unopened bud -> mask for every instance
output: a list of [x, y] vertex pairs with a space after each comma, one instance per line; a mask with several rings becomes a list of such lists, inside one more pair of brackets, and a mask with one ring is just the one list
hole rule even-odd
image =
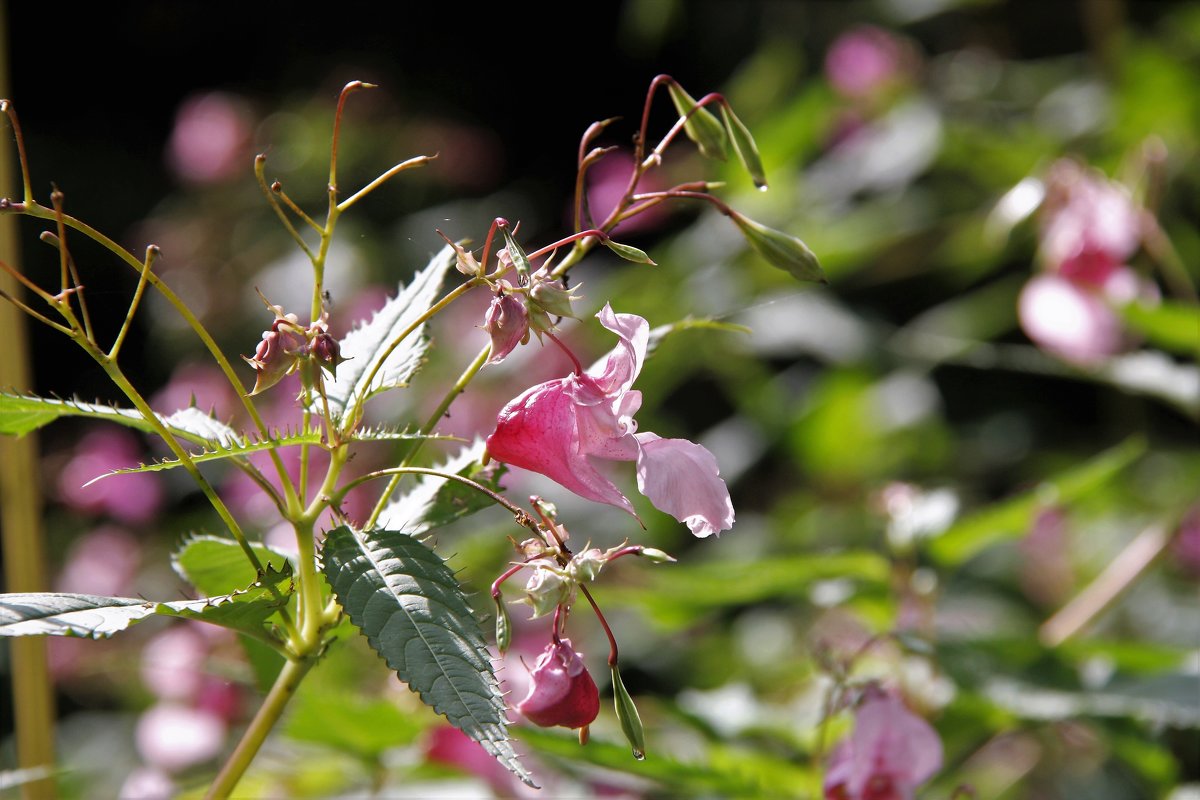
[[723, 161], [727, 159], [728, 139], [724, 125], [704, 107], [697, 107], [697, 102], [677, 82], [669, 81], [668, 86], [669, 94], [678, 113], [683, 116], [694, 110], [685, 122], [684, 130], [689, 139], [694, 142], [705, 157]]
[[323, 369], [327, 370], [331, 376], [336, 377], [336, 367], [346, 359], [342, 357], [340, 351], [340, 345], [334, 337], [326, 332], [322, 331], [315, 336], [309, 348], [309, 353]]
[[572, 585], [562, 571], [549, 563], [537, 564], [525, 587], [525, 597], [520, 601], [529, 604], [533, 610], [531, 620], [544, 616], [554, 611], [559, 606], [571, 600]]
[[577, 297], [573, 294], [578, 290], [578, 286], [568, 289], [561, 280], [552, 280], [544, 269], [539, 269], [531, 278], [529, 293], [530, 300], [540, 308], [550, 314], [559, 317], [575, 317], [572, 306], [572, 301]]
[[507, 284], [502, 282], [486, 313], [483, 328], [491, 337], [491, 356], [488, 363], [499, 363], [519, 345], [529, 340], [529, 312], [523, 300], [507, 290]]
[[816, 257], [803, 241], [786, 233], [767, 227], [736, 212], [730, 212], [729, 216], [739, 228], [752, 248], [770, 264], [789, 273], [799, 280], [826, 283], [827, 281]]
[[598, 549], [592, 548], [573, 556], [567, 568], [571, 576], [578, 582], [593, 581], [607, 561], [605, 553]]
[[618, 666], [614, 663], [611, 667], [612, 686], [614, 694], [615, 710], [623, 732], [632, 749], [634, 757], [638, 760], [643, 760], [645, 756], [645, 750], [644, 729], [636, 705], [625, 687], [621, 678]]

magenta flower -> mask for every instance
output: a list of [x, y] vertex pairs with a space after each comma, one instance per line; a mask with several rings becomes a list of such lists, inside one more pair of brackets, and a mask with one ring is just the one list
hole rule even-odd
[[588, 726], [599, 713], [599, 691], [579, 654], [574, 651], [569, 639], [557, 639], [547, 646], [536, 662], [530, 676], [531, 680], [527, 696], [517, 705], [516, 710], [536, 725], [543, 727], [561, 726], [574, 729]]
[[618, 335], [620, 342], [605, 358], [587, 370], [531, 387], [504, 407], [498, 417], [496, 429], [487, 439], [488, 453], [497, 460], [543, 474], [586, 499], [616, 506], [637, 516], [628, 498], [595, 468], [597, 460], [636, 461], [638, 490], [660, 509], [685, 523], [696, 536], [707, 536], [730, 528], [735, 518], [732, 503], [713, 454], [701, 446], [684, 439], [663, 439], [652, 433], [636, 433], [637, 425], [633, 416], [641, 406], [641, 393], [630, 388], [640, 371], [647, 348], [649, 327], [645, 319], [631, 314], [615, 314], [607, 303], [597, 316], [603, 326]]
[[867, 698], [856, 710], [854, 734], [835, 748], [824, 781], [825, 800], [911, 800], [917, 787], [941, 769], [943, 755], [942, 744], [936, 732], [926, 721], [909, 711], [899, 698], [879, 692]]

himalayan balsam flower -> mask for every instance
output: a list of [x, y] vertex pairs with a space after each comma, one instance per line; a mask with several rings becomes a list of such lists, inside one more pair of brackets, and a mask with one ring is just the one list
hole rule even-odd
[[685, 439], [664, 439], [651, 432], [637, 433], [634, 416], [641, 404], [641, 393], [630, 388], [640, 371], [647, 348], [649, 323], [633, 314], [615, 314], [607, 303], [597, 316], [602, 325], [619, 336], [621, 342], [604, 359], [587, 370], [531, 387], [501, 410], [495, 430], [486, 441], [489, 454], [497, 460], [543, 474], [586, 499], [611, 504], [637, 516], [628, 498], [595, 468], [596, 460], [636, 461], [638, 488], [656, 507], [688, 525], [695, 536], [707, 536], [731, 528], [735, 517], [730, 497], [713, 455], [706, 449]]
[[1124, 187], [1067, 159], [1051, 167], [1039, 228], [1039, 251], [1045, 272], [1032, 278], [1022, 291], [1018, 304], [1018, 314], [1022, 328], [1032, 341], [1044, 349], [1076, 364], [1087, 365], [1098, 363], [1126, 348], [1127, 335], [1114, 307], [1140, 299], [1152, 302], [1157, 299], [1156, 289], [1125, 264], [1138, 248], [1141, 238], [1140, 212]]
[[839, 745], [832, 754], [824, 782], [825, 800], [911, 800], [917, 787], [941, 769], [943, 755], [942, 746], [936, 732], [926, 721], [909, 711], [900, 699], [891, 695], [879, 693], [867, 698], [856, 711], [854, 731], [850, 738]]
[[561, 726], [574, 729], [585, 727], [595, 720], [599, 710], [599, 691], [579, 654], [574, 651], [569, 639], [558, 639], [547, 646], [536, 662], [530, 676], [530, 686], [527, 696], [517, 705], [516, 710], [536, 725], [543, 727]]

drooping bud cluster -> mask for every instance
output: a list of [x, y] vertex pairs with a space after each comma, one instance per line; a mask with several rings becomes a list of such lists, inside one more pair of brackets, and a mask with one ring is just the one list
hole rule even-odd
[[268, 330], [264, 332], [253, 357], [242, 358], [257, 371], [256, 383], [250, 395], [257, 395], [279, 382], [282, 378], [298, 369], [303, 361], [310, 360], [332, 375], [336, 375], [336, 367], [346, 359], [341, 356], [340, 346], [336, 339], [328, 333], [328, 322], [326, 314], [307, 327], [300, 326], [297, 315], [284, 312], [281, 306], [271, 304], [263, 298], [268, 308], [275, 314], [275, 318]]

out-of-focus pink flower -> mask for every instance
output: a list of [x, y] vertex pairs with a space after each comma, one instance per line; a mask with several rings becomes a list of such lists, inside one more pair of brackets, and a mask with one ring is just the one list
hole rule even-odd
[[528, 694], [516, 707], [517, 711], [539, 727], [561, 726], [574, 729], [587, 726], [596, 719], [599, 709], [599, 695], [597, 687], [581, 658], [572, 648], [570, 640], [558, 639], [547, 646], [536, 662], [530, 675], [531, 681]]
[[429, 731], [424, 745], [425, 757], [430, 762], [455, 767], [486, 781], [499, 796], [507, 796], [512, 793], [514, 781], [510, 777], [510, 773], [477, 742], [455, 727], [446, 724], [435, 727]]
[[1158, 290], [1125, 264], [1140, 246], [1142, 231], [1141, 212], [1123, 186], [1074, 161], [1064, 158], [1050, 168], [1040, 216], [1039, 253], [1045, 273], [1032, 278], [1019, 297], [1018, 314], [1023, 331], [1040, 347], [1064, 359], [1083, 365], [1096, 364], [1123, 350], [1130, 341], [1114, 308], [1134, 301], [1157, 303]]
[[1100, 294], [1058, 274], [1046, 273], [1033, 277], [1022, 290], [1018, 302], [1018, 315], [1022, 329], [1031, 340], [1042, 348], [1067, 360], [1082, 364], [1092, 364], [1100, 362], [1121, 350], [1123, 341], [1123, 329], [1113, 310], [1109, 307]]
[[1044, 607], [1056, 608], [1071, 595], [1075, 581], [1069, 552], [1068, 529], [1068, 519], [1062, 508], [1053, 505], [1038, 512], [1027, 534], [1019, 544], [1019, 552], [1022, 558], [1019, 578], [1020, 586], [1027, 596]]
[[154, 694], [162, 700], [190, 700], [197, 696], [205, 680], [203, 666], [209, 649], [207, 641], [192, 625], [176, 624], [155, 635], [142, 650], [140, 672], [143, 683]]
[[138, 473], [108, 477], [86, 486], [89, 481], [117, 469], [135, 466], [143, 460], [136, 436], [123, 429], [104, 428], [91, 431], [84, 436], [76, 447], [74, 455], [61, 471], [58, 478], [59, 497], [66, 504], [76, 509], [90, 513], [105, 513], [122, 522], [133, 524], [148, 522], [158, 513], [163, 501], [162, 487], [156, 477], [148, 473]]
[[147, 764], [170, 773], [213, 759], [221, 752], [226, 732], [226, 725], [218, 716], [209, 711], [167, 702], [153, 706], [142, 714], [136, 726], [135, 739], [139, 754]]
[[1200, 504], [1188, 511], [1180, 524], [1180, 528], [1172, 543], [1171, 552], [1177, 565], [1183, 570], [1196, 578], [1200, 578]]
[[245, 100], [219, 91], [188, 98], [179, 108], [168, 146], [167, 159], [169, 165], [181, 178], [198, 183], [214, 183], [230, 178], [242, 170], [249, 172], [251, 165], [251, 115]]
[[240, 406], [232, 386], [219, 368], [211, 364], [197, 363], [186, 363], [177, 368], [166, 385], [151, 398], [151, 406], [160, 413], [168, 415], [193, 405], [207, 413], [212, 412], [218, 420], [229, 420]]
[[[632, 155], [627, 151], [611, 152], [591, 166], [587, 173], [587, 207], [594, 223], [600, 224], [607, 218], [627, 191], [633, 168]], [[668, 212], [665, 204], [659, 203], [640, 213], [621, 222], [609, 232], [615, 235], [639, 233], [654, 230], [667, 218]], [[651, 172], [641, 178], [635, 190], [640, 193], [659, 191], [667, 187], [657, 180], [657, 173]]]
[[1140, 214], [1125, 187], [1069, 159], [1063, 159], [1052, 165], [1047, 181], [1045, 206], [1041, 217], [1040, 246], [1041, 256], [1047, 268], [1058, 272], [1069, 279], [1100, 287], [1137, 250], [1141, 239]]
[[880, 692], [868, 697], [858, 708], [855, 715], [855, 727], [851, 737], [840, 744], [833, 753], [824, 779], [824, 795], [827, 800], [912, 800], [916, 788], [931, 777], [941, 768], [943, 756], [942, 744], [936, 732], [926, 721], [912, 713], [897, 697]]
[[141, 548], [139, 542], [125, 529], [110, 525], [103, 525], [86, 533], [72, 544], [63, 567], [55, 582], [57, 591], [91, 594], [102, 596], [117, 596], [131, 594], [131, 585], [141, 563]]
[[828, 49], [824, 63], [824, 71], [829, 82], [837, 92], [848, 98], [859, 98], [868, 96], [891, 84], [905, 80], [911, 71], [914, 56], [905, 42], [889, 31], [874, 26], [862, 25], [850, 29], [840, 35]]
[[641, 393], [630, 388], [640, 371], [647, 347], [649, 326], [643, 318], [630, 314], [615, 314], [607, 303], [596, 317], [621, 340], [615, 349], [589, 370], [533, 386], [500, 410], [495, 431], [487, 438], [488, 453], [497, 460], [544, 474], [582, 497], [615, 506], [635, 515], [631, 502], [595, 468], [595, 460], [637, 461], [638, 489], [658, 508], [685, 523], [696, 536], [707, 536], [731, 528], [734, 518], [732, 503], [713, 454], [701, 446], [684, 439], [663, 439], [652, 433], [637, 433], [633, 416], [641, 405]]
[[170, 800], [177, 795], [175, 783], [169, 775], [162, 770], [150, 767], [139, 767], [131, 772], [123, 783], [118, 794], [118, 800]]

